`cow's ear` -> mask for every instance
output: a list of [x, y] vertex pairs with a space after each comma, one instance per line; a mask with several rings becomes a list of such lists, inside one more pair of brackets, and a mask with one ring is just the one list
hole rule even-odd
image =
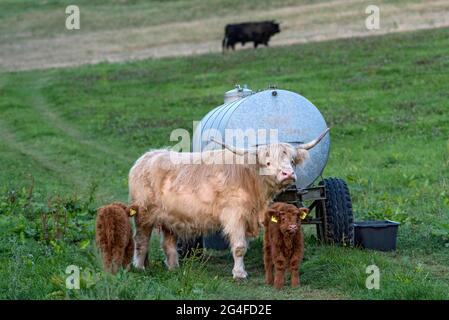
[[295, 164], [300, 165], [309, 157], [309, 154], [307, 150], [303, 149], [296, 148], [296, 154], [294, 158], [294, 160]]

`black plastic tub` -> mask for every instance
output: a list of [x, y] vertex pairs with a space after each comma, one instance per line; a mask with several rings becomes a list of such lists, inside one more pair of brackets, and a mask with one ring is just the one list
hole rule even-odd
[[360, 221], [354, 223], [355, 237], [355, 245], [363, 248], [381, 251], [389, 251], [396, 250], [397, 235], [398, 227], [401, 223], [389, 220], [378, 220], [376, 221]]

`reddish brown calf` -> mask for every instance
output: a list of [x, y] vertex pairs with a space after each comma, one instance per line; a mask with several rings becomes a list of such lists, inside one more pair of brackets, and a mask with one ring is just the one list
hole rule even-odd
[[[283, 288], [286, 268], [291, 271], [291, 286], [295, 287], [300, 284], [299, 273], [299, 268], [303, 258], [304, 245], [301, 227], [301, 215], [307, 214], [310, 209], [304, 208], [298, 208], [293, 205], [279, 202], [273, 204], [266, 213], [264, 224], [265, 228], [264, 241], [264, 255], [265, 277], [266, 284], [274, 285], [277, 289]], [[273, 276], [273, 269], [276, 271]]]
[[128, 207], [121, 203], [113, 203], [102, 207], [97, 210], [96, 229], [96, 242], [102, 256], [104, 269], [109, 272], [115, 274], [120, 266], [126, 268], [131, 262], [134, 250], [134, 244], [131, 225], [129, 217], [138, 213], [138, 206], [132, 206]]

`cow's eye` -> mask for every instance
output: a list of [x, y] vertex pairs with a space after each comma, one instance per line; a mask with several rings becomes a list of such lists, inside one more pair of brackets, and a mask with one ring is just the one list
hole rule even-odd
[[267, 166], [271, 166], [269, 165], [272, 163], [268, 162], [266, 164]]

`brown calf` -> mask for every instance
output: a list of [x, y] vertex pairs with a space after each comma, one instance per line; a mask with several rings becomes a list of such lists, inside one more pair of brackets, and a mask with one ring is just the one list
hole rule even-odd
[[134, 250], [134, 244], [131, 225], [129, 217], [138, 212], [138, 206], [132, 206], [128, 207], [121, 203], [114, 203], [102, 207], [97, 210], [96, 229], [96, 242], [102, 256], [104, 269], [109, 272], [115, 274], [120, 266], [126, 268], [130, 263], [132, 259]]
[[[295, 287], [300, 284], [299, 275], [299, 269], [303, 256], [304, 245], [301, 227], [301, 218], [308, 213], [309, 209], [305, 208], [298, 208], [293, 205], [279, 202], [273, 204], [267, 212], [264, 221], [265, 230], [264, 239], [264, 255], [265, 277], [266, 283], [274, 286], [279, 289], [283, 287], [286, 268], [290, 269], [291, 275], [291, 286]], [[275, 270], [275, 275], [273, 275], [273, 267]]]

